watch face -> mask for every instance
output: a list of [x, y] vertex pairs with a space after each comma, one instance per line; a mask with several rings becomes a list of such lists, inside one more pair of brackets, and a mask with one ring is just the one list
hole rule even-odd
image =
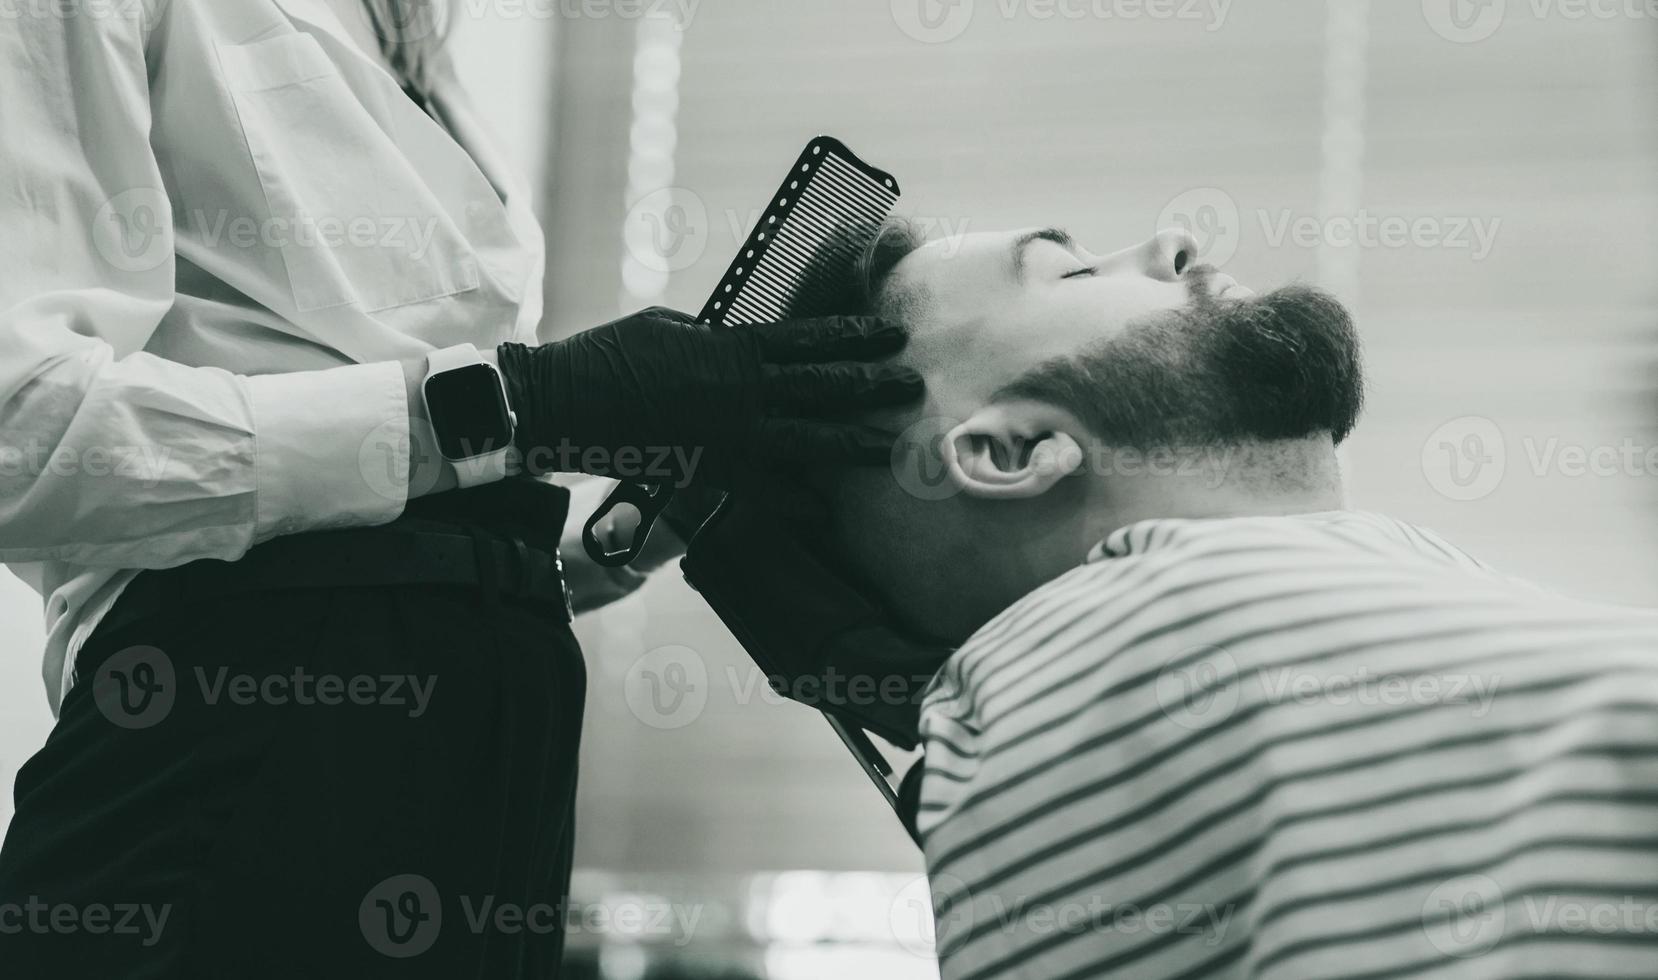
[[441, 455], [447, 459], [458, 460], [487, 454], [510, 445], [512, 431], [507, 406], [496, 372], [486, 364], [476, 364], [437, 373], [426, 380], [424, 390], [432, 425]]

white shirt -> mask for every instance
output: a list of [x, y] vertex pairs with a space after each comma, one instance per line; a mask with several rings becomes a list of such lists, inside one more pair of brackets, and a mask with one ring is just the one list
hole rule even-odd
[[54, 710], [69, 683], [76, 652], [137, 570], [169, 567], [204, 557], [232, 559], [279, 533], [388, 522], [405, 504], [409, 442], [405, 382], [396, 361], [466, 341], [484, 350], [510, 338], [531, 343], [541, 314], [543, 243], [524, 188], [499, 163], [447, 70], [433, 92], [450, 132], [414, 105], [375, 57], [361, 49], [325, 0], [121, 0], [75, 4], [24, 3], [0, 33], [0, 492], [0, 558], [45, 596], [48, 637], [44, 675]]
[[923, 706], [924, 774], [918, 820], [936, 901], [938, 950], [944, 978], [1169, 978], [1658, 976], [1658, 615], [1561, 598], [1493, 573], [1430, 533], [1374, 514], [1334, 513], [1283, 518], [1145, 521], [1112, 533], [1086, 564], [1024, 598], [975, 634], [937, 676]]

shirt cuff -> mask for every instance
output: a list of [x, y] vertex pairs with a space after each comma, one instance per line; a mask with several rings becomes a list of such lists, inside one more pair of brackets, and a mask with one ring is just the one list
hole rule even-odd
[[397, 362], [389, 362], [312, 371], [246, 377], [253, 415], [258, 483], [256, 543], [277, 536], [307, 531], [382, 524], [399, 517], [406, 503], [410, 462], [410, 426], [404, 374]]

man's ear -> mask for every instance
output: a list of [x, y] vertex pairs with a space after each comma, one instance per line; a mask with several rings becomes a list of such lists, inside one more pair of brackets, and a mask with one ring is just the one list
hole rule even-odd
[[1082, 425], [1069, 413], [1037, 401], [1019, 400], [989, 404], [949, 431], [942, 444], [943, 461], [953, 482], [969, 495], [990, 499], [1015, 499], [1036, 497], [1053, 487], [1059, 480], [1079, 470], [1083, 464]]

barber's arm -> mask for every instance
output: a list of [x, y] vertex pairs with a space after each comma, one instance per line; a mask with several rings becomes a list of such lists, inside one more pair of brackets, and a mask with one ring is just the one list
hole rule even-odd
[[0, 270], [0, 561], [62, 560], [93, 566], [160, 568], [202, 557], [235, 558], [263, 537], [313, 528], [384, 522], [402, 510], [402, 489], [371, 484], [363, 472], [403, 473], [409, 425], [406, 376], [399, 364], [385, 363], [258, 377], [181, 364], [142, 351], [175, 300], [174, 229], [161, 171], [149, 141], [149, 93], [142, 18], [112, 17], [25, 17], [9, 22], [9, 44], [39, 57], [0, 56], [0, 126], [9, 136], [1, 141]]

